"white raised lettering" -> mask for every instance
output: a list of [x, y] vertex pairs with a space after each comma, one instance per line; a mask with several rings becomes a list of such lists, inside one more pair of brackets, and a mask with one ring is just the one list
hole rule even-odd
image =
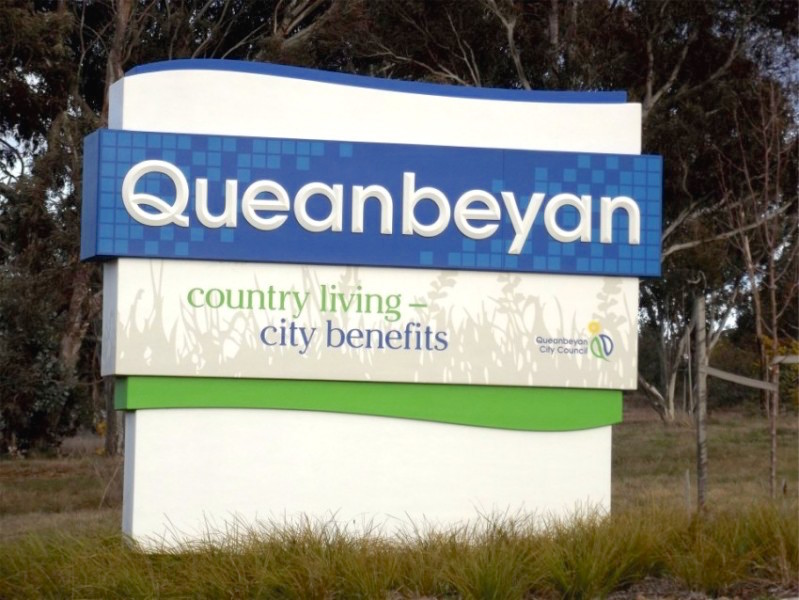
[[530, 230], [544, 200], [545, 194], [541, 193], [533, 193], [529, 202], [523, 218], [521, 216], [515, 196], [513, 192], [503, 192], [501, 194], [516, 234], [512, 243], [508, 251], [509, 254], [520, 254], [524, 243], [529, 234]]
[[[416, 173], [404, 172], [402, 176], [402, 234], [434, 237], [444, 233], [452, 218], [459, 232], [468, 238], [482, 240], [497, 234], [502, 218], [502, 205], [493, 193], [480, 189], [471, 189], [461, 194], [453, 208], [442, 191], [434, 187], [416, 187]], [[286, 222], [291, 211], [299, 226], [310, 232], [342, 232], [345, 200], [343, 184], [327, 184], [317, 181], [304, 184], [292, 198], [280, 183], [270, 180], [258, 180], [249, 185], [241, 196], [240, 209], [245, 220], [256, 229], [266, 231], [278, 229]], [[135, 221], [150, 226], [189, 226], [189, 217], [185, 214], [189, 200], [189, 185], [183, 172], [174, 164], [157, 160], [147, 160], [134, 165], [124, 177], [121, 193], [124, 206]], [[525, 209], [521, 210], [514, 192], [500, 191], [501, 198], [515, 234], [507, 252], [513, 256], [521, 253], [544, 203], [543, 228], [551, 238], [561, 243], [592, 242], [592, 196], [561, 192], [547, 200], [544, 192], [533, 192]], [[198, 177], [194, 183], [196, 221], [208, 228], [237, 227], [239, 204], [237, 179], [225, 180], [224, 206], [214, 215], [209, 207], [208, 179]], [[351, 232], [364, 233], [366, 205], [371, 199], [379, 203], [381, 235], [392, 235], [394, 211], [392, 195], [386, 187], [374, 184], [366, 186], [356, 185], [351, 186]], [[613, 244], [613, 217], [616, 210], [625, 210], [628, 220], [628, 244], [641, 244], [641, 217], [639, 204], [632, 198], [625, 196], [601, 196], [599, 211], [599, 243]], [[166, 200], [155, 195], [135, 191], [140, 179], [150, 173], [167, 176], [175, 187], [174, 200]], [[433, 202], [436, 210], [435, 218], [428, 225], [419, 221], [415, 210], [422, 201]], [[308, 204], [315, 195], [330, 204], [322, 219], [310, 215]], [[563, 227], [558, 222], [559, 213], [570, 206], [578, 214], [575, 226]]]
[[[544, 218], [546, 228], [549, 234], [555, 239], [562, 242], [571, 242], [579, 239], [584, 242], [591, 242], [591, 196], [585, 195], [580, 197], [567, 193], [562, 193], [553, 197], [548, 203], [545, 209]], [[557, 210], [565, 206], [572, 206], [578, 211], [579, 221], [576, 227], [571, 230], [564, 229], [559, 226], [556, 219]]]
[[225, 206], [223, 212], [219, 215], [211, 215], [208, 206], [208, 184], [206, 179], [202, 178], [198, 178], [195, 182], [195, 195], [196, 211], [198, 219], [202, 224], [210, 228], [218, 228], [224, 226], [234, 228], [237, 226], [237, 191], [238, 181], [228, 179], [225, 183]]
[[[486, 239], [495, 233], [499, 226], [498, 224], [485, 224], [477, 227], [468, 221], [472, 220], [499, 221], [501, 216], [499, 204], [493, 195], [483, 190], [470, 190], [461, 195], [456, 204], [454, 212], [454, 221], [458, 229], [465, 235], [473, 239]], [[483, 208], [472, 208], [473, 203], [481, 203]]]
[[[403, 176], [403, 227], [402, 231], [404, 235], [412, 235], [416, 233], [425, 237], [433, 237], [442, 233], [450, 222], [451, 208], [445, 195], [438, 189], [431, 187], [423, 187], [417, 190], [415, 188], [415, 173], [405, 172]], [[419, 222], [415, 215], [415, 207], [417, 203], [425, 199], [432, 200], [438, 208], [438, 216], [433, 223], [426, 225]]]
[[[287, 219], [287, 215], [275, 215], [268, 217], [260, 216], [256, 211], [268, 211], [284, 212], [290, 210], [290, 203], [288, 194], [284, 188], [276, 182], [269, 180], [263, 180], [255, 182], [248, 187], [242, 196], [242, 212], [246, 220], [257, 229], [267, 231], [279, 228]], [[258, 195], [264, 193], [271, 194], [273, 198], [258, 198]]]
[[393, 201], [391, 195], [384, 187], [377, 185], [371, 185], [367, 187], [357, 185], [352, 187], [352, 231], [355, 233], [363, 233], [364, 229], [364, 206], [367, 199], [374, 198], [378, 200], [380, 204], [381, 224], [380, 233], [386, 235], [390, 235], [393, 230]]
[[614, 211], [620, 208], [626, 210], [628, 217], [628, 236], [629, 244], [634, 245], [640, 245], [640, 212], [638, 204], [631, 198], [624, 196], [620, 196], [612, 198], [603, 195], [600, 201], [600, 242], [609, 244], [612, 243], [612, 216]]
[[[140, 223], [152, 226], [161, 226], [173, 223], [182, 227], [189, 227], [189, 218], [183, 214], [189, 199], [189, 188], [187, 180], [181, 171], [173, 164], [158, 160], [146, 160], [135, 165], [129, 170], [123, 181], [121, 192], [123, 203], [131, 217]], [[135, 192], [135, 186], [139, 179], [149, 173], [158, 173], [168, 176], [172, 181], [175, 187], [175, 201], [171, 205], [159, 197], [141, 192]], [[148, 206], [159, 212], [152, 213], [142, 209], [141, 205]]]
[[[343, 186], [339, 184], [331, 186], [318, 182], [314, 182], [305, 185], [298, 191], [294, 199], [294, 213], [299, 224], [308, 231], [317, 232], [328, 230], [336, 232], [342, 231], [343, 217]], [[325, 218], [320, 220], [312, 218], [307, 211], [308, 200], [314, 195], [319, 195], [328, 199], [330, 203], [330, 212]]]

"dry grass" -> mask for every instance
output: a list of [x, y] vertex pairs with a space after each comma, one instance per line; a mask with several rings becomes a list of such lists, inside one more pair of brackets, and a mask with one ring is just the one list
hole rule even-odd
[[31, 535], [41, 535], [56, 532], [67, 535], [84, 535], [88, 532], [109, 531], [119, 529], [121, 520], [121, 510], [117, 508], [90, 509], [64, 512], [31, 512], [18, 514], [4, 515], [0, 518], [0, 544], [5, 540], [18, 539]]
[[145, 555], [126, 546], [120, 534], [121, 461], [83, 452], [72, 458], [0, 461], [0, 598], [78, 597], [95, 598], [123, 597], [400, 598], [585, 598], [592, 597], [635, 598], [734, 595], [744, 598], [799, 596], [798, 442], [796, 416], [786, 417], [780, 425], [780, 478], [786, 481], [787, 495], [772, 503], [767, 498], [768, 437], [766, 420], [758, 416], [730, 413], [712, 416], [709, 431], [710, 511], [700, 519], [686, 509], [685, 470], [691, 470], [691, 502], [695, 502], [693, 430], [688, 422], [664, 427], [648, 409], [630, 409], [614, 432], [613, 516], [609, 519], [587, 513], [568, 523], [551, 522], [542, 528], [524, 519], [485, 521], [469, 529], [411, 534], [402, 540], [359, 537], [328, 526], [282, 527], [247, 532], [224, 548], [212, 547]]
[[121, 500], [122, 458], [108, 458], [100, 456], [88, 456], [83, 458], [32, 459], [0, 461], [0, 524], [10, 515], [64, 513], [119, 507]]
[[118, 533], [106, 530], [80, 535], [29, 536], [0, 544], [0, 598], [76, 597], [87, 598], [211, 597], [244, 598], [591, 598], [622, 594], [635, 586], [647, 585], [650, 592], [664, 586], [678, 598], [692, 591], [748, 597], [784, 596], [795, 592], [799, 557], [796, 514], [769, 505], [730, 513], [722, 512], [700, 519], [661, 509], [638, 509], [605, 518], [586, 513], [567, 523], [551, 521], [544, 529], [527, 521], [485, 521], [471, 528], [414, 535], [400, 540], [349, 534], [330, 525], [272, 528], [237, 537], [224, 547], [209, 546], [147, 554], [129, 548]]
[[[686, 470], [690, 487], [688, 495], [693, 510], [696, 506], [696, 470], [695, 431], [689, 419], [679, 418], [674, 425], [664, 426], [650, 408], [626, 405], [623, 423], [613, 428], [613, 494], [612, 503], [614, 510], [623, 509], [655, 503], [667, 507], [686, 508]], [[769, 498], [769, 462], [770, 442], [767, 418], [760, 415], [729, 411], [711, 414], [708, 427], [708, 504], [711, 508], [724, 510], [740, 508], [742, 504], [759, 503]], [[781, 489], [780, 501], [795, 505], [799, 499], [799, 420], [795, 414], [782, 415], [778, 430], [778, 483]]]

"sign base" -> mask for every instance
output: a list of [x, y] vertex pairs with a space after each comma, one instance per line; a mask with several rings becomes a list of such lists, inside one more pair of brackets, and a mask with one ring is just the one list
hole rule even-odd
[[580, 507], [609, 511], [611, 494], [611, 426], [562, 432], [518, 431], [373, 416], [269, 409], [182, 409], [134, 410], [126, 414], [125, 473], [123, 532], [145, 549], [170, 548], [201, 542], [218, 542], [259, 527], [332, 522], [348, 531], [393, 535], [403, 531], [459, 527], [488, 516], [513, 516], [567, 517]]

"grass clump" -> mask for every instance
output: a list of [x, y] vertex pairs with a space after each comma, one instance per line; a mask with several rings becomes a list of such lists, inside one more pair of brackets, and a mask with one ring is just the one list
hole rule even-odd
[[332, 523], [267, 526], [257, 530], [234, 528], [224, 544], [207, 544], [150, 554], [136, 551], [119, 535], [122, 473], [120, 459], [86, 454], [77, 457], [0, 462], [0, 598], [266, 598], [270, 599], [363, 598], [398, 600], [405, 598], [584, 598], [687, 597], [691, 592], [747, 598], [798, 597], [799, 589], [799, 521], [797, 506], [799, 427], [794, 419], [780, 424], [778, 479], [786, 492], [775, 502], [767, 501], [768, 423], [761, 415], [720, 414], [710, 422], [708, 513], [695, 517], [694, 432], [685, 422], [664, 428], [650, 410], [629, 412], [613, 432], [613, 515], [607, 516], [584, 510], [566, 522], [527, 515], [488, 517], [473, 526], [446, 530], [420, 527], [395, 537], [354, 533]]
[[[535, 566], [540, 554], [543, 537], [537, 532], [535, 523], [532, 517], [503, 518], [494, 516], [471, 528], [464, 529], [455, 541], [456, 545], [448, 551], [446, 566], [442, 573], [444, 586], [451, 589], [456, 597], [472, 599], [511, 599], [523, 597], [527, 591], [539, 586], [540, 578]], [[434, 546], [431, 551], [438, 554], [439, 549]]]
[[795, 592], [799, 570], [799, 525], [795, 510], [768, 504], [698, 517], [654, 507], [631, 510], [609, 517], [586, 511], [565, 522], [535, 518], [487, 519], [473, 526], [447, 531], [412, 532], [400, 537], [350, 533], [333, 524], [277, 526], [247, 531], [218, 546], [209, 544], [154, 553], [139, 552], [115, 533], [32, 535], [0, 543], [0, 598], [80, 597], [89, 598], [194, 597], [301, 598], [450, 598], [513, 599], [529, 597], [580, 598], [604, 597], [645, 582], [667, 582], [669, 591], [764, 596], [777, 589]]
[[665, 569], [689, 589], [703, 591], [710, 594], [735, 593], [748, 587], [769, 584], [789, 589], [799, 585], [799, 549], [797, 542], [799, 524], [794, 507], [789, 510], [770, 503], [745, 509], [745, 518], [736, 518], [730, 511], [704, 518], [696, 517], [689, 519], [686, 525], [671, 530], [664, 545], [663, 557]]
[[640, 511], [623, 513], [606, 519], [594, 512], [579, 513], [571, 522], [560, 521], [550, 524], [545, 537], [546, 543], [539, 566], [545, 586], [559, 597], [570, 598], [603, 597], [615, 590], [621, 589], [648, 576], [656, 576], [661, 574], [660, 539], [663, 530], [655, 524], [662, 523], [665, 515], [660, 511], [652, 509], [644, 515]]

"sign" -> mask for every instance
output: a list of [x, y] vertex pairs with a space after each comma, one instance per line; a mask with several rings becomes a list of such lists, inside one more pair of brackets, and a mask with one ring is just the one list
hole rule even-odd
[[480, 514], [515, 514], [520, 511], [564, 517], [580, 506], [610, 507], [611, 425], [621, 420], [621, 390], [635, 387], [638, 278], [660, 274], [661, 158], [641, 155], [640, 107], [618, 92], [585, 93], [479, 89], [393, 81], [255, 63], [192, 60], [138, 66], [110, 88], [109, 127], [86, 138], [81, 256], [104, 263], [103, 371], [116, 377], [116, 406], [126, 411], [123, 531], [145, 548], [213, 540], [259, 522], [335, 521], [353, 530], [405, 531], [411, 523], [459, 527]]
[[85, 153], [82, 258], [122, 256], [407, 267], [628, 276], [657, 276], [660, 272], [662, 166], [660, 157], [363, 143], [102, 131], [87, 138]]
[[637, 278], [625, 278], [494, 273], [489, 272], [188, 261], [122, 259], [106, 270], [104, 278], [117, 318], [105, 329], [103, 367], [104, 374], [258, 378], [584, 388], [635, 389], [637, 368]]

